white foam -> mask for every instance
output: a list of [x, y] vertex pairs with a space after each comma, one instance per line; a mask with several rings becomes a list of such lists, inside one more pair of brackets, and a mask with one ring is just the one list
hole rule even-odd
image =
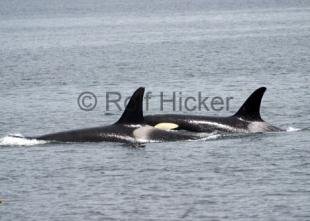
[[289, 127], [285, 130], [288, 132], [294, 132], [299, 131], [302, 129], [291, 127]]
[[4, 137], [0, 139], [0, 146], [31, 146], [40, 144], [44, 144], [48, 142], [46, 141], [39, 140], [33, 139], [28, 139], [19, 134], [15, 134], [13, 135], [9, 135]]
[[205, 141], [206, 140], [215, 140], [222, 136], [222, 135], [215, 132], [216, 133], [199, 133], [198, 136], [202, 138], [198, 139], [199, 140]]
[[212, 134], [207, 137], [208, 140], [217, 139], [223, 135], [217, 134]]
[[215, 140], [221, 137], [221, 135], [219, 134], [212, 134], [207, 137], [203, 138], [203, 140]]

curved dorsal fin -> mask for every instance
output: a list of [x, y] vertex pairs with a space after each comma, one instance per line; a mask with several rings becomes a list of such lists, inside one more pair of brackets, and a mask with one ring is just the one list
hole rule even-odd
[[128, 123], [132, 123], [132, 124], [136, 123], [140, 123], [144, 120], [143, 115], [143, 101], [144, 91], [144, 87], [140, 87], [134, 92], [129, 101], [122, 115], [118, 121], [115, 123], [121, 123], [123, 124]]
[[234, 116], [239, 117], [246, 120], [259, 121], [263, 121], [260, 115], [260, 109], [261, 101], [265, 91], [266, 91], [266, 87], [261, 87], [254, 91], [247, 99], [238, 111]]

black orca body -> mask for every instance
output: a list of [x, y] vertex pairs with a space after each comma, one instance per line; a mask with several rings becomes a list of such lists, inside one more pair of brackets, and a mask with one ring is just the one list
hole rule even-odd
[[116, 123], [107, 126], [90, 128], [67, 131], [49, 134], [40, 136], [28, 137], [26, 138], [32, 139], [43, 140], [47, 141], [70, 142], [100, 142], [104, 141], [111, 142], [130, 143], [156, 141], [170, 141], [194, 139], [198, 139], [198, 137], [188, 134], [179, 133], [175, 131], [168, 131], [155, 128], [144, 123], [143, 112], [143, 102], [144, 88], [138, 88], [132, 96], [124, 112], [121, 117]]
[[197, 132], [212, 132], [216, 131], [223, 132], [251, 133], [259, 132], [263, 132], [282, 131], [281, 129], [274, 126], [262, 120], [260, 113], [260, 107], [262, 98], [266, 89], [265, 87], [261, 87], [252, 93], [238, 111], [237, 113], [232, 116], [226, 117], [199, 116], [195, 115], [181, 115], [171, 114], [153, 115], [145, 116], [145, 123], [152, 125], [156, 125], [160, 123], [172, 123], [177, 125], [179, 129]]

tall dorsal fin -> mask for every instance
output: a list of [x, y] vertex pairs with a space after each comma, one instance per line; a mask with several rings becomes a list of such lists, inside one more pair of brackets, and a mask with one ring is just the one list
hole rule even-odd
[[132, 124], [137, 123], [141, 123], [143, 120], [143, 103], [144, 89], [142, 86], [135, 91], [131, 97], [129, 102], [126, 107], [122, 115], [118, 121], [115, 123], [121, 123], [123, 124], [128, 123]]
[[261, 87], [254, 91], [247, 99], [238, 111], [234, 116], [239, 117], [246, 120], [259, 121], [263, 121], [260, 115], [260, 109], [261, 101], [265, 91], [266, 91], [266, 87]]

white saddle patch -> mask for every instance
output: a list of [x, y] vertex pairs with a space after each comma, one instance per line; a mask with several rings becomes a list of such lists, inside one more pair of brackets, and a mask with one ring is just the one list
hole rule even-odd
[[269, 127], [270, 125], [268, 123], [264, 122], [259, 122], [256, 121], [252, 122], [248, 124], [248, 128], [249, 132], [255, 133], [260, 132], [265, 132], [270, 130]]
[[154, 131], [155, 128], [151, 126], [147, 125], [136, 129], [133, 131], [133, 135], [135, 140], [141, 142], [148, 142], [150, 137], [151, 132]]

